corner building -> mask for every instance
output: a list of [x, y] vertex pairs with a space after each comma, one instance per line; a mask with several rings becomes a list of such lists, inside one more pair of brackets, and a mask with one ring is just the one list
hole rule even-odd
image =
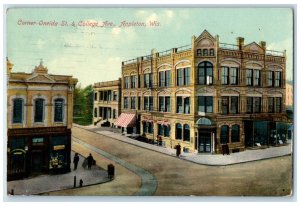
[[122, 62], [122, 98], [121, 105], [122, 113], [135, 114], [136, 132], [142, 134], [150, 141], [156, 141], [161, 138], [163, 146], [174, 148], [179, 143], [184, 152], [212, 153], [222, 153], [222, 145], [228, 145], [230, 152], [238, 152], [257, 145], [273, 145], [285, 140], [286, 136], [285, 92], [286, 66], [286, 52], [267, 51], [265, 42], [245, 44], [243, 38], [237, 38], [237, 44], [229, 44], [221, 43], [218, 36], [214, 37], [205, 29], [199, 37], [192, 36], [191, 45], [160, 52], [153, 50], [150, 55]]
[[7, 176], [8, 180], [18, 179], [34, 175], [54, 173], [65, 173], [70, 171], [71, 157], [71, 131], [73, 119], [73, 93], [77, 80], [69, 76], [48, 74], [48, 69], [41, 64], [35, 67], [32, 73], [12, 72], [13, 65], [7, 59], [7, 142]]

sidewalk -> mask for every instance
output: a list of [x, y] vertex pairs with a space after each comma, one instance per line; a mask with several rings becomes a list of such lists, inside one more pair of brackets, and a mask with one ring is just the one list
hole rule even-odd
[[[85, 169], [81, 166], [84, 159], [84, 156], [79, 155], [80, 159], [78, 165], [77, 170], [73, 171], [73, 162], [71, 165], [71, 172], [65, 174], [51, 175], [42, 175], [35, 177], [31, 177], [26, 179], [20, 180], [11, 181], [7, 182], [7, 193], [10, 193], [13, 188], [14, 190], [14, 195], [35, 195], [47, 192], [73, 188], [74, 182], [74, 177], [76, 174], [76, 182], [77, 182], [76, 186], [79, 187], [79, 182], [81, 178], [83, 181], [83, 186], [85, 186], [103, 183], [110, 181], [107, 175], [107, 171], [97, 166], [92, 166], [92, 170]], [[73, 160], [74, 152], [72, 152], [71, 156], [71, 160]]]
[[[266, 159], [288, 155], [292, 154], [292, 144], [282, 146], [275, 147], [271, 147], [264, 149], [255, 149], [251, 150], [249, 149], [242, 152], [234, 153], [229, 154], [231, 155], [214, 154], [214, 155], [210, 154], [188, 153], [182, 153], [179, 158], [199, 164], [215, 166], [223, 166], [248, 162]], [[74, 124], [74, 126], [95, 132], [103, 135], [109, 137], [141, 147], [151, 150], [155, 151], [172, 156], [176, 156], [176, 152], [175, 149], [167, 148], [142, 142], [129, 138], [122, 134], [104, 130], [98, 126], [83, 126]]]

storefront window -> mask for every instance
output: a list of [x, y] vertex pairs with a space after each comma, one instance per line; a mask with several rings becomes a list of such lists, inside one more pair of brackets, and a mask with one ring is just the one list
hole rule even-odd
[[225, 125], [224, 124], [221, 128], [221, 133], [220, 140], [221, 144], [227, 144], [229, 141], [229, 126]]
[[239, 142], [240, 140], [240, 129], [239, 125], [233, 125], [231, 131], [231, 141], [234, 142]]
[[185, 124], [184, 127], [184, 133], [183, 140], [186, 141], [190, 141], [190, 128], [188, 124]]
[[51, 144], [50, 152], [49, 169], [55, 169], [66, 168], [67, 164], [67, 154], [66, 150], [67, 146], [67, 137], [65, 136], [55, 136], [50, 138], [50, 146]]

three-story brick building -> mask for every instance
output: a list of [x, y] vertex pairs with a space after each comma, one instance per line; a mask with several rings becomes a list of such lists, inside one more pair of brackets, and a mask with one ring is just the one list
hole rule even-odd
[[160, 52], [153, 50], [150, 55], [136, 58], [122, 63], [122, 98], [121, 105], [124, 127], [135, 127], [137, 133], [143, 134], [147, 139], [155, 141], [159, 138], [164, 146], [172, 148], [179, 143], [184, 151], [204, 153], [220, 153], [223, 145], [228, 145], [230, 152], [242, 151], [247, 147], [252, 147], [256, 145], [270, 145], [285, 141], [287, 132], [284, 123], [286, 121], [285, 106], [286, 52], [268, 51], [265, 42], [245, 44], [243, 38], [237, 38], [237, 44], [225, 44], [220, 42], [218, 36], [213, 37], [206, 29], [199, 37], [193, 36], [191, 45]]

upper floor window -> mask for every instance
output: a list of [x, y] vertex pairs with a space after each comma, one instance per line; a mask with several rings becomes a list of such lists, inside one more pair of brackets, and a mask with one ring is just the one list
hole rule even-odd
[[204, 61], [205, 62], [201, 62], [198, 66], [198, 84], [203, 85], [209, 85], [213, 84], [213, 66], [210, 62]]
[[267, 76], [268, 74], [267, 79], [268, 86], [273, 86], [273, 84], [274, 72], [272, 71], [268, 71]]
[[277, 71], [275, 73], [275, 87], [280, 87], [281, 85], [281, 72]]
[[163, 97], [165, 96], [160, 96], [159, 99], [159, 111], [164, 112], [170, 112], [170, 98], [169, 96]]
[[260, 86], [261, 79], [261, 75], [260, 70], [256, 69], [247, 69], [246, 72], [246, 85], [249, 86]]
[[124, 109], [127, 109], [128, 107], [128, 97], [124, 97]]
[[136, 109], [136, 97], [131, 97], [131, 109]]
[[117, 91], [113, 91], [113, 101], [117, 101]]
[[54, 108], [55, 106], [54, 113], [54, 122], [62, 122], [63, 120], [63, 99], [56, 99], [54, 102]]
[[163, 71], [159, 72], [159, 86], [162, 87], [166, 87], [170, 86], [171, 76], [171, 71], [169, 70], [167, 71]]
[[23, 99], [19, 98], [17, 98], [13, 100], [13, 123], [22, 123], [23, 119]]
[[271, 113], [275, 112], [276, 113], [280, 113], [281, 111], [282, 98], [280, 97], [269, 97], [268, 100], [268, 112]]
[[233, 85], [237, 85], [238, 83], [238, 68], [230, 68], [230, 84]]
[[208, 49], [203, 49], [203, 56], [208, 56]]
[[210, 56], [214, 56], [214, 49], [210, 49]]
[[152, 87], [152, 74], [150, 73], [146, 74], [144, 74], [144, 87], [149, 88], [147, 87]]
[[99, 92], [95, 92], [94, 95], [94, 99], [96, 102], [97, 98], [97, 93]]
[[189, 85], [190, 83], [190, 69], [188, 66], [187, 68], [183, 68], [177, 69], [177, 86]]
[[137, 76], [131, 76], [131, 88], [136, 88], [137, 86]]
[[222, 96], [221, 105], [221, 114], [237, 114], [238, 112], [238, 104], [239, 106], [238, 96]]
[[213, 112], [213, 97], [211, 96], [198, 96], [198, 112], [211, 113]]
[[126, 76], [128, 77], [124, 77], [124, 88], [126, 89], [130, 88], [130, 76]]
[[261, 97], [247, 97], [247, 113], [260, 113], [261, 111]]
[[180, 113], [189, 114], [190, 112], [190, 97], [177, 96], [177, 102], [176, 113]]
[[246, 72], [246, 85], [248, 86], [252, 86], [253, 84], [253, 70], [251, 69], [247, 69]]
[[34, 118], [34, 122], [43, 122], [44, 120], [44, 99], [39, 98], [35, 100], [35, 107]]
[[153, 111], [153, 97], [151, 96], [144, 96], [144, 110]]
[[197, 56], [201, 56], [202, 54], [201, 53], [201, 49], [197, 49]]
[[221, 82], [223, 85], [227, 85], [229, 81], [229, 73], [228, 75], [229, 71], [228, 73], [229, 68], [227, 67], [222, 67], [222, 75]]
[[254, 72], [254, 86], [260, 86], [260, 70], [253, 70]]

